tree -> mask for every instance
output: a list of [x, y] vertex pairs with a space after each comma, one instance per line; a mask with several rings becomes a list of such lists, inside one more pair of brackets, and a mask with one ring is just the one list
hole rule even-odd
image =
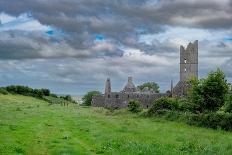
[[189, 91], [189, 97], [193, 106], [193, 110], [201, 112], [211, 112], [216, 111], [225, 104], [226, 96], [228, 94], [229, 88], [225, 75], [220, 69], [217, 69], [217, 71], [209, 73], [207, 78], [199, 80], [195, 79], [190, 80], [191, 86], [190, 90]]
[[34, 89], [33, 91], [33, 95], [34, 97], [43, 98], [43, 94], [44, 95], [42, 91], [40, 90], [42, 89]]
[[228, 94], [227, 97], [225, 104], [225, 111], [228, 112], [232, 113], [232, 94]]
[[140, 101], [134, 100], [130, 100], [128, 104], [128, 110], [134, 113], [137, 113], [142, 111], [142, 108], [140, 103], [138, 102]]
[[4, 87], [0, 87], [0, 94], [7, 95], [8, 93], [8, 92]]
[[159, 93], [160, 92], [159, 87], [159, 85], [157, 83], [153, 82], [145, 82], [147, 83], [143, 83], [142, 85], [137, 86], [138, 89], [142, 91], [143, 89], [147, 87], [148, 88], [151, 90], [152, 90], [157, 93]]
[[83, 96], [85, 97], [82, 98], [83, 102], [83, 105], [90, 106], [91, 106], [91, 104], [93, 96], [102, 94], [98, 91], [89, 91], [91, 92], [87, 92], [87, 94]]
[[47, 89], [42, 88], [41, 90], [43, 93], [43, 95], [48, 96], [50, 96], [50, 91], [51, 90]]

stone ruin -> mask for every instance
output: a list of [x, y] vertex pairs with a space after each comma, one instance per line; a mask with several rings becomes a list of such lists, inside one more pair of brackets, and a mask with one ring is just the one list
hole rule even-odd
[[162, 97], [179, 97], [186, 96], [187, 92], [187, 90], [190, 86], [187, 81], [189, 78], [193, 77], [198, 78], [198, 42], [197, 40], [193, 43], [189, 43], [186, 49], [182, 46], [180, 46], [180, 80], [174, 88], [172, 81], [170, 90], [165, 93], [157, 93], [152, 90], [148, 90], [150, 89], [146, 88], [143, 90], [138, 90], [136, 86], [134, 85], [132, 77], [128, 77], [128, 81], [126, 85], [122, 91], [118, 92], [112, 92], [111, 89], [111, 82], [109, 78], [106, 80], [105, 89], [105, 93], [101, 95], [97, 95], [93, 97], [92, 102], [92, 106], [98, 107], [102, 107], [115, 109], [124, 108], [128, 107], [128, 104], [130, 100], [138, 100], [144, 109], [151, 107], [153, 101]]

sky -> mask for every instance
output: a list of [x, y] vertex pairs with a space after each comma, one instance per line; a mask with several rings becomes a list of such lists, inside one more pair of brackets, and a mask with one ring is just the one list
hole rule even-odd
[[84, 95], [87, 91], [96, 90], [103, 91], [106, 78], [111, 77], [112, 91], [118, 91], [122, 90], [127, 81], [127, 76], [132, 76], [136, 85], [142, 84], [143, 82], [154, 81], [158, 83], [162, 92], [169, 90], [172, 78], [175, 84], [179, 81], [179, 49], [180, 45], [186, 46], [190, 42], [199, 41], [199, 78], [205, 78], [209, 72], [221, 68], [225, 73], [229, 82], [232, 82], [232, 0], [128, 0], [19, 0], [0, 0], [0, 86], [13, 85], [26, 85], [35, 88], [48, 88], [55, 93], [61, 94]]

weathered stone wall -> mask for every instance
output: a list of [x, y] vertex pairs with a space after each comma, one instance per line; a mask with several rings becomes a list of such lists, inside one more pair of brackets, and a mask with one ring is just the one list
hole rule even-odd
[[104, 107], [108, 108], [119, 109], [128, 107], [128, 104], [130, 100], [138, 100], [141, 104], [143, 108], [150, 108], [154, 100], [158, 99], [162, 97], [166, 97], [170, 95], [171, 94], [163, 93], [152, 93], [154, 94], [146, 93], [130, 93], [116, 92], [112, 92], [106, 96], [104, 95], [98, 96], [94, 96], [92, 101], [92, 105], [98, 107]]
[[104, 95], [97, 96], [93, 97], [92, 104], [93, 106], [97, 106], [116, 109], [119, 108], [125, 108], [128, 106], [128, 102], [131, 100], [137, 100], [142, 104], [143, 108], [149, 108], [156, 99], [163, 97], [173, 96], [174, 97], [181, 97], [186, 95], [187, 91], [190, 87], [190, 85], [186, 81], [191, 77], [198, 77], [198, 40], [193, 43], [190, 42], [186, 48], [186, 49], [182, 46], [180, 46], [180, 80], [175, 87], [171, 86], [171, 90], [170, 93], [153, 93], [155, 92], [149, 90], [143, 91], [138, 91], [132, 81], [132, 77], [128, 77], [128, 82], [127, 84], [121, 92], [111, 92], [111, 85], [109, 77], [106, 82], [105, 93]]
[[105, 105], [104, 106], [105, 100], [104, 95], [96, 95], [94, 96], [93, 96], [92, 100], [92, 104], [91, 105], [95, 107], [104, 107]]

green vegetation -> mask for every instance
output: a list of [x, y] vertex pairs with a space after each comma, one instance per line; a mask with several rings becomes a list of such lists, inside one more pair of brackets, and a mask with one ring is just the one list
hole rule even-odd
[[15, 85], [10, 85], [12, 86], [2, 87], [2, 89], [4, 89], [8, 92], [12, 94], [18, 94], [27, 96], [31, 96], [41, 98], [44, 96], [49, 96], [50, 94], [50, 90], [48, 89], [43, 89], [45, 88], [39, 89], [33, 89], [29, 87], [25, 86]]
[[64, 100], [69, 102], [76, 103], [76, 101], [74, 101], [70, 95], [65, 95], [67, 96], [60, 96], [60, 98]]
[[140, 102], [135, 100], [131, 100], [130, 102], [129, 100], [128, 106], [128, 110], [134, 113], [137, 113], [142, 111], [142, 108]]
[[217, 70], [217, 71], [209, 73], [208, 78], [199, 80], [195, 79], [191, 80], [190, 83], [192, 86], [190, 90], [187, 98], [183, 99], [179, 99], [163, 98], [156, 100], [152, 106], [145, 115], [147, 116], [152, 116], [161, 117], [169, 120], [180, 121], [192, 125], [210, 128], [217, 129], [221, 129], [225, 130], [232, 131], [232, 97], [229, 93], [229, 87], [224, 74], [221, 70]]
[[152, 90], [157, 93], [159, 93], [160, 92], [159, 87], [159, 85], [157, 83], [153, 82], [147, 82], [141, 85], [137, 86], [138, 89], [142, 91], [143, 89], [147, 87], [148, 89]]
[[45, 100], [51, 104], [66, 104], [68, 102], [76, 103], [71, 97], [70, 95], [63, 96], [57, 97], [59, 96], [55, 94], [51, 94], [49, 89], [43, 89], [45, 88], [39, 89], [34, 89], [27, 86], [16, 85], [12, 85], [10, 86], [4, 87], [0, 87], [0, 94], [5, 94], [3, 95], [10, 94], [17, 94], [26, 96], [30, 96]]
[[16, 95], [0, 95], [0, 154], [89, 154], [173, 154], [219, 154], [228, 155], [232, 154], [232, 133], [219, 130], [215, 130], [195, 127], [186, 125], [186, 124], [167, 121], [161, 118], [145, 118], [127, 111], [126, 109], [122, 110], [111, 111], [101, 108], [85, 107], [75, 104], [71, 104], [67, 107], [56, 104], [49, 105], [47, 102], [31, 97]]
[[101, 93], [98, 91], [89, 91], [91, 92], [87, 92], [86, 96], [85, 94], [83, 98], [82, 97], [83, 103], [83, 105], [87, 106], [91, 106], [92, 98], [92, 97], [96, 95], [100, 95]]
[[227, 112], [232, 113], [232, 94], [228, 94], [225, 102], [225, 112]]
[[0, 94], [7, 95], [8, 93], [8, 91], [6, 89], [2, 88], [0, 88]]
[[191, 81], [190, 82], [192, 86], [189, 92], [189, 95], [190, 101], [193, 105], [193, 110], [196, 112], [213, 112], [217, 111], [223, 106], [225, 102], [226, 96], [229, 92], [229, 86], [225, 77], [225, 75], [222, 71], [218, 69], [217, 71], [209, 73], [207, 78], [205, 79], [197, 80], [195, 79]]
[[154, 102], [151, 108], [148, 110], [148, 114], [151, 115], [157, 112], [157, 111], [166, 109], [167, 110], [178, 110], [179, 107], [178, 102], [176, 99], [168, 98], [161, 98], [159, 99], [154, 101]]

